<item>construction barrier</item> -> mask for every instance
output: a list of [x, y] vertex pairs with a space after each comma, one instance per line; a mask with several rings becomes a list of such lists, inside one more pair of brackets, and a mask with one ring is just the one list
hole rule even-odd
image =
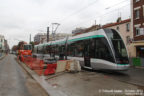
[[44, 72], [44, 75], [50, 75], [55, 73], [57, 66], [57, 64], [47, 64], [47, 68]]
[[81, 71], [81, 67], [80, 66], [79, 61], [73, 60], [64, 60], [56, 61], [56, 59], [54, 63], [54, 60], [50, 60], [46, 62], [48, 63], [44, 63], [44, 61], [37, 58], [34, 58], [30, 56], [18, 56], [18, 59], [27, 65], [30, 69], [35, 71], [38, 75], [49, 75], [57, 73], [66, 71], [69, 72], [77, 72]]
[[24, 63], [31, 69], [37, 72], [39, 74], [37, 75], [42, 75], [43, 73], [44, 65], [45, 65], [43, 60], [37, 59], [39, 58], [34, 58], [30, 56], [18, 56], [18, 59]]

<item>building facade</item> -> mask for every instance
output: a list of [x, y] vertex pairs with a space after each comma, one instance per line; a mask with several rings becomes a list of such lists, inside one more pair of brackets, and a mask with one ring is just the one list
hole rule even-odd
[[[34, 36], [34, 40], [35, 44], [43, 43], [47, 42], [47, 34], [45, 33], [39, 33]], [[49, 35], [49, 41], [52, 41], [62, 39], [68, 36], [71, 36], [71, 34], [63, 33], [58, 33], [54, 35], [56, 36], [54, 37], [53, 38], [53, 34]]]
[[72, 35], [74, 36], [78, 35], [89, 32], [97, 30], [101, 28], [101, 25], [92, 25], [91, 27], [87, 28], [77, 28], [73, 30], [72, 31]]
[[132, 22], [133, 36], [133, 41], [134, 51], [136, 52], [135, 57], [144, 57], [144, 0], [131, 0], [131, 15], [132, 19], [131, 17]]
[[5, 45], [5, 39], [3, 35], [0, 35], [0, 52], [2, 52], [6, 49], [4, 47]]
[[34, 42], [38, 44], [41, 43], [43, 43], [46, 38], [47, 40], [47, 34], [45, 33], [39, 33], [35, 35], [34, 38]]

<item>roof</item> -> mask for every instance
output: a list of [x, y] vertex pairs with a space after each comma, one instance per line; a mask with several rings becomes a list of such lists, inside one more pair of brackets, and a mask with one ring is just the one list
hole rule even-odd
[[126, 23], [131, 21], [131, 19], [125, 19], [127, 20], [123, 20], [119, 22], [107, 24], [102, 26], [102, 28], [106, 28], [118, 25]]

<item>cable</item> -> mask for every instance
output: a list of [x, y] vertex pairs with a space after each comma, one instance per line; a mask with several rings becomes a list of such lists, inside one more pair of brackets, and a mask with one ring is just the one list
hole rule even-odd
[[108, 8], [113, 7], [122, 3], [128, 1], [126, 0], [123, 1], [118, 3], [110, 6], [104, 9], [110, 9]]
[[78, 13], [79, 13], [84, 10], [91, 6], [92, 5], [94, 5], [97, 0], [95, 0], [95, 1], [80, 9], [67, 16], [61, 20], [60, 21], [66, 20], [67, 19], [72, 16], [77, 14]]
[[[61, 20], [60, 21], [64, 22], [64, 20], [65, 20], [72, 16], [76, 15], [76, 14], [81, 12], [82, 11], [86, 9], [92, 5], [94, 5], [97, 0], [93, 2], [82, 8], [71, 14], [67, 16]], [[127, 1], [128, 0], [124, 0], [124, 1], [118, 3], [114, 5], [112, 5], [112, 7], [120, 4]], [[109, 6], [109, 8], [110, 8], [110, 7]]]
[[[98, 18], [108, 14], [112, 14], [112, 12], [117, 10], [130, 4], [130, 3], [127, 4], [119, 8], [113, 10], [104, 14], [97, 16], [96, 15], [97, 20]], [[81, 22], [76, 25], [72, 26], [73, 27], [85, 22], [87, 22], [85, 21], [83, 22]], [[88, 21], [88, 20], [92, 18], [89, 18], [87, 21]]]

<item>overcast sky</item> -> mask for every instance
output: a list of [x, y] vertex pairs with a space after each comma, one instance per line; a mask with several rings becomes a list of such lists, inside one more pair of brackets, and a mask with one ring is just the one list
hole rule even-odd
[[0, 0], [0, 34], [4, 35], [6, 39], [7, 39], [10, 46], [11, 47], [19, 42], [18, 40], [23, 40], [29, 42], [29, 35], [32, 34], [32, 39], [36, 33], [42, 32], [42, 33], [46, 32], [46, 27], [49, 26], [51, 27], [51, 23], [60, 23], [60, 25], [57, 31], [57, 32], [62, 33], [71, 33], [72, 30], [78, 27], [89, 27], [95, 23], [95, 19], [97, 24], [103, 24], [113, 22], [115, 22], [119, 15], [123, 18], [121, 19], [126, 19], [130, 17], [130, 0]]

